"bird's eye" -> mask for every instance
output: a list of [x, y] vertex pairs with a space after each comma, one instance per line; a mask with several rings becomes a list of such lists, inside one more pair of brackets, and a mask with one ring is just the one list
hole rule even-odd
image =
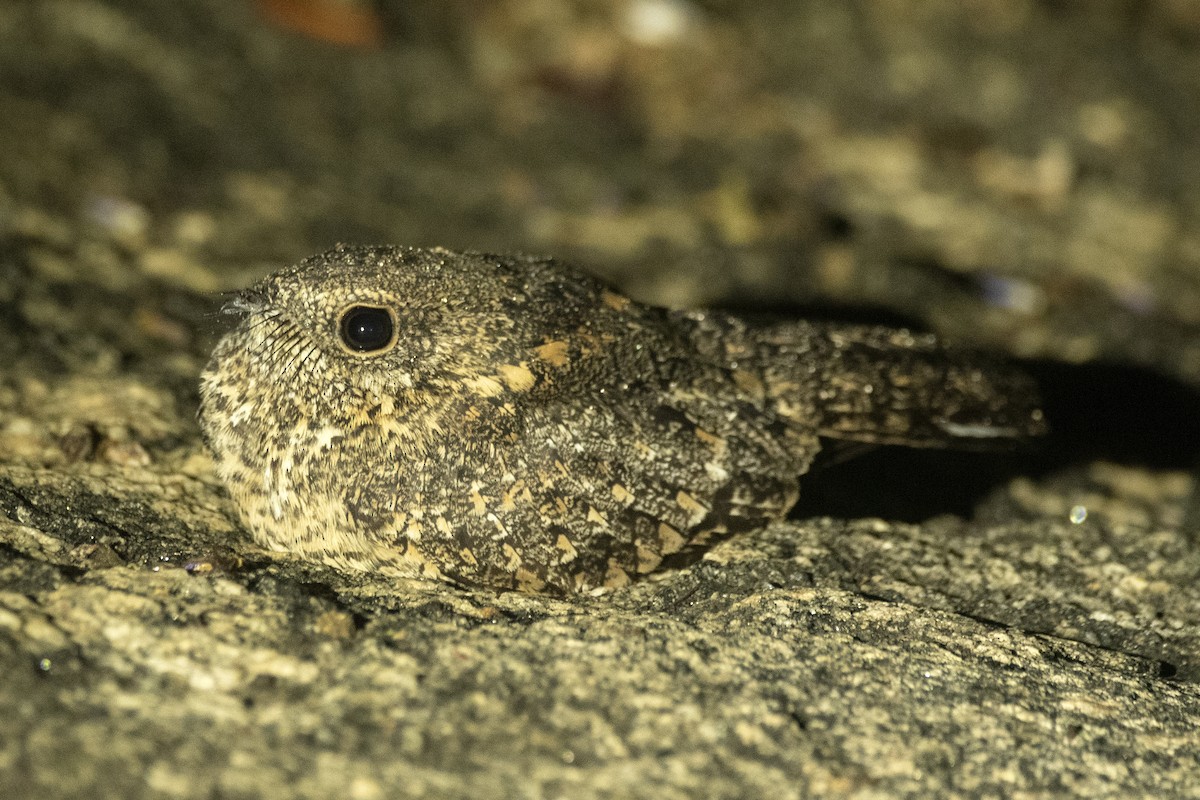
[[356, 305], [348, 308], [342, 313], [339, 325], [339, 334], [344, 345], [353, 352], [378, 354], [391, 348], [396, 342], [394, 315], [389, 309], [376, 306]]

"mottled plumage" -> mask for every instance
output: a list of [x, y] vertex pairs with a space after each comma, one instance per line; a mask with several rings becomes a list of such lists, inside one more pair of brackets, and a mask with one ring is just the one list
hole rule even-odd
[[391, 247], [340, 247], [265, 279], [229, 305], [244, 318], [218, 345], [203, 376], [201, 421], [221, 474], [257, 542], [269, 548], [350, 568], [452, 580], [463, 584], [560, 593], [618, 586], [661, 566], [685, 560], [719, 538], [782, 518], [797, 500], [798, 480], [819, 449], [819, 436], [922, 446], [1021, 438], [1042, 428], [1029, 381], [1009, 369], [974, 367], [971, 360], [942, 350], [931, 337], [898, 330], [795, 322], [757, 328], [718, 312], [675, 312], [634, 303], [593, 279], [549, 259]]

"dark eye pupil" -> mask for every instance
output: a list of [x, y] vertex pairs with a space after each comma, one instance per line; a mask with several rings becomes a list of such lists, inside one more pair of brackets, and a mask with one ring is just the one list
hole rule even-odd
[[392, 341], [394, 329], [392, 316], [386, 309], [367, 306], [353, 306], [343, 314], [340, 327], [340, 334], [343, 341], [350, 349], [360, 352], [370, 352], [380, 350], [388, 346]]

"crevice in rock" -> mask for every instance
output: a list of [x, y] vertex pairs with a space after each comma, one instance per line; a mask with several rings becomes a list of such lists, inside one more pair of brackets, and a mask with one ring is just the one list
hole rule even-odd
[[1200, 390], [1145, 368], [1114, 363], [1070, 364], [1048, 360], [1021, 364], [1038, 380], [1052, 432], [1043, 440], [1011, 451], [986, 453], [878, 447], [846, 460], [836, 448], [822, 454], [801, 484], [801, 498], [792, 517], [827, 516], [843, 518], [877, 517], [904, 522], [919, 522], [944, 513], [968, 517], [985, 496], [1017, 476], [1036, 477], [1097, 461], [1156, 470], [1193, 470], [1200, 464]]

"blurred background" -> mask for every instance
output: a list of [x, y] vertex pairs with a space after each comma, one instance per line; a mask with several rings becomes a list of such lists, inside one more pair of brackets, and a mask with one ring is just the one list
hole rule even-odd
[[338, 242], [375, 242], [550, 253], [594, 270], [642, 300], [915, 325], [964, 344], [1020, 358], [1042, 379], [1062, 447], [1082, 455], [1176, 467], [1194, 465], [1200, 444], [1200, 4], [1193, 0], [604, 0], [453, 0], [439, 4], [373, 0], [5, 0], [0, 14], [0, 245], [24, 265], [9, 281], [36, 274], [103, 306], [137, 298], [132, 332], [111, 320], [110, 335], [162, 342], [157, 352], [129, 343], [123, 359], [175, 370], [186, 385], [212, 338], [196, 333], [193, 298], [244, 286], [256, 277]]

